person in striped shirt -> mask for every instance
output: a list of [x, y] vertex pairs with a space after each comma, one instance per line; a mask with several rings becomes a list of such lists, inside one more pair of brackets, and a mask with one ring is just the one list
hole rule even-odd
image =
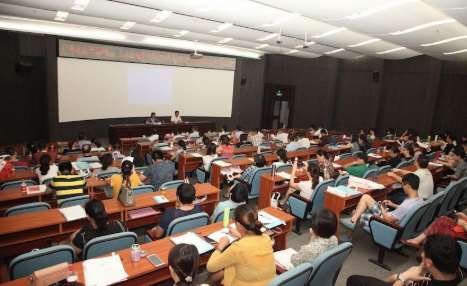
[[62, 199], [85, 194], [84, 193], [84, 189], [86, 185], [85, 179], [81, 176], [73, 174], [73, 170], [72, 165], [70, 161], [60, 162], [59, 167], [59, 175], [53, 178], [50, 186], [55, 192], [57, 199]]

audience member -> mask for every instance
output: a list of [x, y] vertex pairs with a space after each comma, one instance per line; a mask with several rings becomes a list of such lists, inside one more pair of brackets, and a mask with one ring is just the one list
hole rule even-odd
[[216, 153], [216, 145], [212, 143], [208, 144], [210, 145], [207, 145], [206, 153], [207, 154], [202, 157], [203, 163], [203, 167], [206, 172], [210, 172], [210, 169], [211, 163], [214, 159], [218, 157], [218, 156]]
[[160, 186], [164, 183], [174, 180], [174, 178], [176, 171], [174, 162], [169, 160], [165, 160], [163, 154], [161, 150], [156, 150], [151, 153], [152, 160], [152, 164], [147, 167], [143, 174], [149, 180], [150, 184], [154, 186], [156, 190], [159, 190]]
[[402, 157], [401, 157], [399, 148], [396, 146], [392, 146], [389, 150], [388, 154], [389, 158], [389, 159], [383, 161], [378, 164], [379, 167], [388, 165], [392, 167], [392, 168], [396, 168], [398, 164], [402, 161]]
[[39, 164], [40, 158], [43, 154], [48, 154], [50, 157], [52, 162], [56, 162], [57, 156], [57, 152], [55, 151], [53, 151], [47, 148], [47, 145], [43, 142], [39, 142], [37, 145], [37, 152], [36, 152], [32, 154], [32, 158], [33, 164]]
[[358, 159], [354, 161], [347, 164], [342, 165], [342, 166], [348, 174], [354, 176], [362, 178], [368, 170], [376, 168], [375, 167], [375, 166], [369, 163], [367, 154], [363, 151], [362, 153], [355, 154]]
[[229, 199], [219, 202], [214, 210], [210, 220], [214, 221], [219, 214], [223, 212], [226, 208], [233, 209], [240, 205], [247, 203], [248, 199], [249, 189], [249, 185], [244, 182], [238, 182], [231, 187], [229, 191]]
[[266, 160], [263, 154], [256, 154], [254, 158], [254, 164], [253, 164], [243, 171], [243, 173], [239, 175], [237, 175], [238, 178], [249, 184], [253, 183], [251, 181], [253, 178], [254, 173], [257, 168], [261, 168], [265, 166], [266, 164]]
[[230, 141], [228, 135], [225, 134], [220, 136], [220, 144], [218, 148], [217, 147], [217, 152], [221, 157], [230, 158], [232, 157], [234, 152], [234, 148], [230, 143]]
[[[318, 184], [322, 181], [322, 177], [319, 176], [319, 168], [316, 164], [312, 164], [308, 165], [305, 161], [301, 167], [298, 167], [298, 160], [296, 159], [293, 164], [291, 175], [289, 188], [284, 196], [279, 203], [282, 207], [287, 202], [290, 195], [298, 191], [300, 196], [306, 199], [310, 199], [314, 190]], [[303, 173], [304, 169], [307, 179], [296, 182], [297, 174], [298, 172]]]
[[173, 247], [170, 251], [168, 256], [168, 260], [169, 270], [173, 281], [175, 286], [193, 286], [200, 285], [197, 281], [198, 276], [199, 260], [199, 254], [197, 249], [194, 245], [188, 244], [178, 244]]
[[288, 159], [287, 152], [284, 148], [280, 148], [276, 150], [276, 154], [278, 158], [278, 160], [277, 162], [273, 162], [272, 165], [274, 165], [276, 168], [282, 166], [289, 164], [290, 164], [290, 160]]
[[95, 170], [95, 174], [97, 175], [101, 175], [110, 174], [117, 172], [120, 172], [120, 169], [117, 167], [113, 166], [114, 161], [113, 157], [111, 153], [106, 153], [100, 157], [100, 161], [102, 166], [100, 169]]
[[112, 188], [112, 198], [117, 200], [123, 185], [129, 188], [133, 188], [143, 184], [140, 182], [146, 178], [143, 176], [140, 177], [134, 170], [134, 166], [132, 162], [128, 160], [123, 160], [121, 167], [121, 174], [115, 174], [110, 177], [109, 181]]
[[317, 150], [316, 156], [320, 170], [321, 173], [325, 181], [326, 180], [331, 179], [335, 177], [336, 176], [336, 172], [332, 163], [330, 159], [329, 153], [326, 152], [321, 150]]
[[55, 190], [56, 198], [61, 199], [67, 198], [84, 194], [84, 189], [86, 185], [86, 180], [81, 176], [73, 174], [73, 169], [72, 165], [70, 161], [65, 161], [58, 164], [59, 175], [54, 177], [50, 185], [53, 190]]
[[40, 184], [42, 184], [47, 180], [51, 179], [57, 176], [59, 171], [57, 166], [53, 163], [49, 154], [45, 153], [40, 157], [39, 163], [41, 167], [37, 168], [36, 168], [35, 172], [38, 178]]

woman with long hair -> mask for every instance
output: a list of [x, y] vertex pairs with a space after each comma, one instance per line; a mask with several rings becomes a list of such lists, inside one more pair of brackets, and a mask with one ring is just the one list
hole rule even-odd
[[138, 186], [142, 184], [141, 182], [147, 178], [143, 175], [140, 175], [135, 172], [133, 163], [128, 160], [122, 161], [121, 170], [121, 174], [117, 174], [113, 175], [110, 179], [110, 185], [112, 188], [112, 199], [118, 199], [118, 196], [122, 187], [125, 186], [129, 188], [133, 188]]
[[197, 249], [195, 246], [188, 244], [178, 244], [173, 247], [169, 252], [168, 261], [170, 273], [175, 286], [192, 286], [199, 285], [196, 281], [197, 277], [197, 273], [199, 266], [199, 254]]
[[58, 170], [59, 172], [57, 165], [54, 164], [50, 155], [46, 153], [45, 153], [40, 157], [39, 162], [39, 166], [40, 167], [35, 170], [37, 176], [39, 180], [39, 183], [42, 184], [47, 180], [52, 178], [58, 175]]

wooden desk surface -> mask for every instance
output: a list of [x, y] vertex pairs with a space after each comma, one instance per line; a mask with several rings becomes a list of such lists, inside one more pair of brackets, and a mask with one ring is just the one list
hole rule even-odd
[[[116, 252], [120, 257], [125, 270], [129, 277], [126, 281], [122, 281], [119, 285], [147, 285], [161, 282], [170, 278], [170, 274], [168, 268], [168, 256], [170, 251], [174, 245], [168, 237], [148, 243], [142, 244], [141, 248], [146, 251], [147, 255], [151, 254], [155, 254], [162, 259], [165, 264], [156, 268], [144, 258], [137, 262], [131, 261], [131, 256], [130, 249], [126, 249]], [[286, 222], [289, 227], [296, 218], [280, 210], [269, 207], [263, 210], [270, 214]], [[196, 229], [194, 232], [201, 236], [206, 236], [223, 228], [223, 223], [219, 222]], [[84, 284], [84, 275], [83, 262], [78, 262], [71, 265], [71, 269], [78, 275], [78, 281]], [[0, 284], [5, 286], [22, 285], [30, 285], [29, 276], [15, 280]], [[201, 265], [205, 265], [210, 257], [211, 253], [207, 253], [201, 256]], [[282, 239], [286, 239], [286, 236], [291, 228], [287, 227], [284, 232], [274, 236], [282, 236]]]
[[4, 183], [5, 182], [21, 180], [27, 180], [32, 179], [36, 177], [36, 175], [33, 170], [16, 170], [13, 175], [3, 180], [0, 180], [0, 184]]

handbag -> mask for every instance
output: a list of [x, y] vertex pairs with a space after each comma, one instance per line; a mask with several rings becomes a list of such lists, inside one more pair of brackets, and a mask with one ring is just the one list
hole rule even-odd
[[278, 192], [274, 192], [271, 197], [271, 205], [273, 208], [277, 208], [279, 204], [280, 193]]
[[134, 195], [133, 191], [130, 186], [129, 186], [126, 184], [122, 184], [118, 197], [118, 199], [122, 204], [123, 206], [127, 207], [134, 206], [135, 204]]

